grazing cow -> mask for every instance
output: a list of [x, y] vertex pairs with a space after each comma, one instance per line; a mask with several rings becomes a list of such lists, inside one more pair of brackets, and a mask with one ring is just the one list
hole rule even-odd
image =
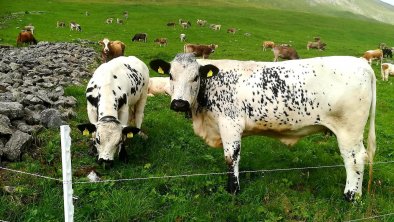
[[372, 60], [377, 60], [376, 64], [378, 65], [380, 59], [380, 63], [382, 63], [383, 55], [383, 53], [381, 49], [376, 49], [374, 50], [369, 50], [364, 53], [362, 57], [367, 60], [370, 65], [372, 65]]
[[171, 95], [170, 82], [170, 78], [168, 77], [151, 77], [149, 81], [148, 92], [148, 96], [153, 96], [159, 94], [166, 94]]
[[[376, 144], [375, 135], [376, 81], [374, 72], [368, 64], [361, 59], [348, 56], [322, 57], [293, 61], [285, 61], [280, 63], [230, 60], [196, 60], [192, 54], [179, 54], [169, 63], [159, 59], [150, 62], [150, 67], [154, 70], [170, 75], [172, 92], [170, 108], [175, 111], [189, 113], [192, 117], [194, 132], [205, 140], [207, 144], [213, 147], [219, 147], [223, 146], [225, 158], [229, 169], [228, 180], [228, 189], [230, 193], [236, 193], [240, 190], [239, 179], [239, 166], [241, 147], [241, 137], [251, 135], [265, 135], [277, 138], [285, 144], [293, 145], [302, 137], [329, 129], [336, 135], [339, 148], [345, 163], [347, 177], [344, 195], [347, 200], [353, 200], [362, 193], [362, 185], [365, 161], [369, 159], [372, 164]], [[369, 116], [370, 120], [368, 142], [368, 148], [366, 151], [363, 144], [363, 132]]]
[[112, 24], [113, 22], [113, 18], [107, 18], [106, 21], [107, 24]]
[[18, 46], [22, 46], [24, 44], [32, 45], [33, 44], [37, 44], [37, 40], [36, 40], [31, 32], [27, 31], [22, 31], [18, 34], [17, 38], [16, 43], [17, 48]]
[[102, 47], [103, 45], [102, 54], [102, 62], [105, 63], [117, 57], [122, 56], [124, 55], [125, 45], [123, 42], [119, 41], [111, 41], [107, 38], [102, 39], [104, 40], [99, 41], [99, 43]]
[[[122, 56], [102, 64], [97, 68], [89, 82], [86, 89], [87, 107], [88, 118], [90, 123], [82, 124], [78, 125], [78, 129], [86, 134], [95, 132], [94, 145], [98, 152], [98, 158], [99, 162], [112, 163], [114, 159], [115, 154], [119, 153], [119, 159], [125, 160], [126, 156], [124, 144], [124, 135], [130, 136], [139, 132], [144, 116], [144, 108], [146, 103], [149, 80], [149, 71], [147, 66], [140, 60], [133, 56], [126, 57]], [[135, 123], [134, 127], [126, 126], [130, 123]]]
[[394, 65], [389, 63], [382, 63], [381, 66], [381, 70], [382, 80], [384, 81], [388, 81], [388, 79], [389, 75], [394, 76]]
[[392, 58], [392, 49], [385, 47], [387, 48], [383, 48], [382, 51], [384, 59], [385, 58], [390, 58], [388, 57]]
[[197, 57], [203, 57], [203, 59], [208, 58], [211, 53], [213, 53], [218, 46], [213, 44], [207, 45], [188, 44], [185, 44], [184, 47], [184, 52], [187, 53], [192, 53]]
[[266, 51], [267, 48], [271, 48], [271, 49], [275, 47], [275, 43], [272, 41], [265, 41], [262, 43], [263, 51]]
[[197, 19], [197, 25], [199, 25], [201, 27], [206, 25], [207, 21], [205, 20]]
[[132, 39], [133, 43], [135, 41], [140, 41], [147, 42], [147, 33], [137, 33], [137, 35], [136, 33]]
[[191, 23], [189, 21], [187, 22], [182, 22], [181, 25], [183, 29], [187, 29], [187, 28], [191, 27]]
[[153, 41], [161, 46], [159, 47], [163, 46], [167, 46], [167, 41], [168, 43], [167, 38], [158, 38]]
[[117, 24], [124, 24], [123, 20], [118, 18], [117, 19]]
[[81, 26], [78, 24], [74, 22], [70, 22], [70, 31], [76, 30], [74, 31], [80, 31], [78, 32], [82, 31]]
[[186, 36], [183, 32], [181, 35], [180, 33], [180, 38], [181, 42], [187, 41], [186, 40]]
[[210, 27], [212, 30], [219, 31], [221, 29], [221, 25], [219, 24], [211, 24]]
[[307, 45], [307, 50], [311, 49], [309, 48], [316, 49], [321, 50], [319, 51], [325, 50], [326, 45], [327, 44], [320, 41], [316, 41], [318, 42], [308, 42]]
[[293, 60], [295, 59], [299, 59], [299, 58], [298, 54], [294, 48], [290, 47], [279, 46], [275, 46], [273, 49], [274, 57], [274, 62], [277, 62], [278, 60], [278, 58]]
[[66, 26], [64, 21], [57, 21], [57, 23], [56, 27], [59, 28], [65, 28]]
[[176, 24], [175, 22], [171, 22], [167, 23], [168, 28], [169, 27], [171, 27], [175, 28]]
[[237, 30], [236, 28], [229, 28], [228, 30], [227, 28], [227, 33], [230, 33], [235, 34]]

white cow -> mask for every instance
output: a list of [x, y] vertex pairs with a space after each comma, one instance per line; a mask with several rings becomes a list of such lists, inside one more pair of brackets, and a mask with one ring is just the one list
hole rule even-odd
[[[138, 133], [142, 123], [144, 115], [144, 108], [146, 103], [149, 80], [149, 71], [147, 66], [140, 60], [133, 56], [126, 57], [121, 56], [99, 66], [94, 73], [87, 86], [86, 92], [87, 104], [87, 111], [90, 123], [78, 125], [78, 128], [85, 133], [91, 133], [95, 132], [94, 144], [97, 149], [99, 162], [113, 162], [115, 154], [118, 150], [120, 159], [124, 159], [126, 155], [123, 143], [123, 135]], [[131, 127], [127, 126], [130, 122], [134, 123], [135, 127]]]
[[388, 79], [389, 75], [390, 75], [394, 76], [394, 65], [389, 63], [382, 63], [381, 66], [381, 70], [382, 80], [384, 81], [388, 81]]
[[[194, 132], [205, 140], [208, 145], [215, 147], [223, 146], [225, 158], [230, 172], [228, 183], [229, 192], [234, 193], [240, 190], [239, 181], [239, 166], [242, 137], [255, 134], [275, 137], [286, 144], [293, 145], [304, 136], [329, 129], [336, 135], [340, 151], [344, 160], [347, 174], [347, 179], [344, 193], [346, 200], [354, 200], [356, 195], [361, 195], [365, 160], [372, 162], [375, 150], [375, 125], [376, 79], [373, 71], [365, 60], [352, 57], [339, 56], [287, 61], [274, 63], [266, 62], [223, 60], [196, 60], [192, 54], [178, 54], [171, 63], [160, 60], [154, 60], [150, 62], [151, 69], [171, 75], [171, 109], [192, 114]], [[367, 152], [363, 144], [363, 131], [370, 114], [370, 122]]]
[[148, 96], [153, 96], [157, 94], [166, 94], [171, 95], [170, 82], [170, 78], [168, 77], [151, 77], [149, 81], [148, 94]]

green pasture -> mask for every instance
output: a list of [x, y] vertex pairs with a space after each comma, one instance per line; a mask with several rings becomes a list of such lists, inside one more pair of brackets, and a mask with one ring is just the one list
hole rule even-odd
[[[23, 1], [0, 1], [0, 45], [16, 45], [16, 37], [22, 27], [31, 23], [35, 26], [35, 35], [38, 41], [61, 42], [75, 42], [79, 39], [97, 42], [105, 37], [126, 43], [126, 55], [135, 55], [147, 63], [156, 58], [170, 60], [178, 53], [183, 51], [183, 43], [179, 39], [180, 32], [187, 34], [187, 42], [220, 45], [210, 59], [227, 59], [273, 61], [272, 51], [262, 51], [261, 44], [265, 39], [281, 43], [289, 43], [296, 48], [302, 58], [336, 55], [348, 55], [360, 57], [364, 51], [377, 48], [381, 42], [394, 46], [394, 26], [346, 14], [339, 12], [337, 17], [268, 8], [264, 7], [264, 1], [218, 0], [208, 1], [128, 1], [124, 0], [52, 1], [37, 0]], [[371, 193], [367, 193], [368, 173], [365, 169], [363, 196], [353, 203], [346, 202], [342, 196], [346, 177], [344, 167], [241, 174], [241, 193], [235, 196], [225, 192], [227, 175], [216, 175], [143, 180], [90, 184], [74, 184], [75, 221], [343, 221], [394, 213], [394, 172], [392, 163], [374, 165], [374, 180]], [[170, 98], [166, 96], [148, 97], [142, 129], [149, 137], [146, 141], [138, 136], [128, 143], [128, 163], [116, 161], [112, 169], [102, 169], [88, 153], [89, 141], [76, 130], [76, 124], [88, 121], [86, 112], [85, 87], [69, 86], [65, 92], [79, 99], [76, 109], [78, 116], [69, 122], [72, 129], [72, 159], [74, 182], [87, 181], [86, 175], [94, 168], [103, 179], [140, 178], [175, 175], [221, 173], [227, 170], [223, 155], [223, 150], [210, 148], [193, 132], [191, 121], [169, 109]], [[335, 137], [318, 134], [305, 138], [290, 148], [271, 138], [255, 136], [243, 138], [240, 170], [281, 169], [343, 164]], [[63, 221], [62, 183], [1, 170], [0, 175], [0, 220], [11, 221]], [[60, 136], [58, 131], [46, 130], [37, 136], [36, 146], [17, 163], [2, 162], [2, 166], [27, 172], [31, 172], [56, 178], [61, 178]], [[377, 105], [376, 124], [377, 146], [375, 162], [393, 161], [394, 152], [394, 95], [393, 77], [387, 82], [381, 82], [380, 67], [373, 64], [377, 79]], [[313, 40], [313, 36], [319, 36], [327, 45], [326, 51], [306, 50], [306, 43]], [[197, 27], [196, 19], [205, 19], [210, 24], [222, 24], [222, 30], [214, 31], [206, 27]], [[178, 25], [174, 28], [165, 26], [169, 22], [178, 22], [178, 18], [192, 22], [191, 29], [183, 29]], [[130, 42], [133, 35], [139, 32], [148, 32], [148, 43]], [[128, 11], [129, 17], [123, 25], [104, 23], [110, 17], [123, 19], [123, 11]], [[82, 25], [82, 32], [69, 31], [69, 21], [74, 21]], [[152, 41], [160, 36], [168, 39], [168, 46], [161, 47]], [[369, 221], [394, 221], [392, 215], [375, 219]], [[11, 195], [3, 190], [4, 186], [17, 187]], [[66, 28], [56, 28], [56, 21], [66, 21]], [[226, 33], [227, 27], [240, 29], [234, 35]], [[99, 51], [99, 44], [91, 44]], [[150, 76], [158, 76], [152, 70]]]

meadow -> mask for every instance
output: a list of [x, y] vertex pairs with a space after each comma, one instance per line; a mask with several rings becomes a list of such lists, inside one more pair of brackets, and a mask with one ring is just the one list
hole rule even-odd
[[[39, 41], [62, 42], [74, 42], [81, 39], [97, 42], [105, 37], [126, 43], [125, 55], [135, 55], [148, 64], [152, 59], [161, 58], [169, 61], [184, 48], [179, 39], [180, 32], [187, 34], [187, 43], [218, 44], [219, 48], [211, 55], [210, 59], [227, 59], [273, 61], [272, 51], [262, 51], [261, 44], [264, 39], [282, 43], [289, 43], [296, 48], [302, 58], [336, 55], [348, 55], [360, 57], [364, 51], [377, 48], [380, 43], [394, 44], [394, 26], [348, 15], [341, 17], [324, 16], [317, 14], [265, 8], [256, 1], [252, 2], [215, 0], [211, 1], [128, 1], [124, 0], [52, 1], [0, 1], [0, 44], [14, 45], [19, 28], [31, 23], [36, 27], [35, 36]], [[241, 192], [237, 196], [226, 192], [227, 175], [215, 175], [73, 185], [74, 191], [75, 221], [343, 221], [394, 213], [394, 173], [392, 163], [374, 165], [374, 179], [371, 192], [367, 194], [368, 173], [365, 169], [362, 198], [352, 203], [347, 202], [342, 198], [346, 175], [344, 167], [249, 173], [241, 173]], [[149, 136], [147, 140], [137, 137], [128, 143], [129, 162], [116, 161], [113, 168], [103, 169], [88, 152], [88, 139], [80, 134], [75, 125], [87, 121], [85, 93], [85, 86], [68, 86], [66, 93], [77, 98], [77, 117], [69, 121], [72, 131], [73, 182], [84, 182], [91, 169], [95, 169], [102, 179], [143, 178], [155, 176], [220, 173], [227, 171], [222, 149], [212, 149], [194, 134], [191, 121], [169, 109], [170, 98], [164, 95], [148, 98], [142, 130]], [[272, 138], [255, 136], [242, 139], [240, 170], [283, 169], [344, 164], [335, 137], [316, 134], [304, 138], [291, 148]], [[62, 183], [0, 170], [0, 187], [12, 186], [17, 188], [12, 195], [0, 189], [0, 220], [11, 221], [63, 221]], [[23, 161], [14, 163], [2, 162], [5, 167], [61, 179], [60, 134], [55, 130], [45, 130], [37, 136], [37, 147], [30, 153], [23, 155]], [[393, 161], [394, 127], [394, 93], [393, 78], [383, 83], [380, 76], [380, 67], [373, 64], [377, 79], [377, 104], [376, 125], [377, 147], [375, 162]], [[328, 45], [326, 51], [306, 50], [306, 43], [315, 36], [319, 36]], [[74, 21], [82, 25], [82, 33], [55, 27], [58, 19], [67, 22]], [[178, 22], [178, 18], [188, 20], [193, 24], [190, 29], [166, 27], [167, 22]], [[206, 27], [197, 27], [196, 19], [205, 19], [211, 24], [222, 24], [222, 30], [214, 31]], [[108, 17], [121, 18], [124, 11], [128, 11], [129, 17], [123, 25], [104, 23]], [[139, 32], [148, 32], [148, 43], [130, 42], [133, 35]], [[160, 47], [152, 41], [160, 37], [168, 38], [168, 46]], [[394, 215], [381, 217], [370, 221], [394, 221]], [[240, 29], [234, 35], [226, 33], [227, 27]], [[152, 70], [150, 76], [158, 76]], [[99, 51], [100, 47], [95, 43], [95, 48]]]

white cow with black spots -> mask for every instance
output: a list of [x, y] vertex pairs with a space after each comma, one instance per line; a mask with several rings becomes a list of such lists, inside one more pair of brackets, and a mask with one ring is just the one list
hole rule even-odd
[[[223, 146], [225, 158], [230, 172], [228, 182], [229, 192], [234, 193], [239, 192], [239, 166], [242, 136], [255, 134], [276, 137], [285, 144], [292, 145], [304, 136], [329, 129], [336, 135], [340, 151], [345, 163], [347, 178], [344, 194], [347, 200], [353, 200], [357, 195], [361, 195], [364, 169], [364, 164], [368, 160], [372, 163], [375, 150], [375, 127], [376, 79], [373, 71], [365, 60], [347, 56], [324, 57], [275, 63], [266, 62], [224, 60], [196, 60], [192, 54], [178, 54], [170, 64], [160, 59], [151, 61], [150, 65], [153, 70], [170, 75], [172, 96], [170, 108], [176, 111], [185, 112], [192, 116], [194, 132], [205, 140], [208, 145], [215, 147]], [[370, 123], [368, 141], [368, 150], [363, 147], [363, 131], [370, 115]]]
[[[125, 159], [126, 155], [123, 143], [125, 134], [130, 136], [139, 132], [144, 116], [144, 108], [146, 103], [149, 80], [149, 71], [147, 66], [140, 60], [133, 56], [126, 57], [121, 56], [99, 66], [94, 73], [87, 86], [86, 92], [88, 116], [90, 123], [78, 125], [78, 128], [82, 131], [91, 133], [95, 132], [94, 145], [98, 152], [98, 158], [99, 162], [107, 162], [112, 163], [115, 155], [118, 151], [120, 159]], [[127, 126], [129, 123], [133, 123], [134, 127]]]

